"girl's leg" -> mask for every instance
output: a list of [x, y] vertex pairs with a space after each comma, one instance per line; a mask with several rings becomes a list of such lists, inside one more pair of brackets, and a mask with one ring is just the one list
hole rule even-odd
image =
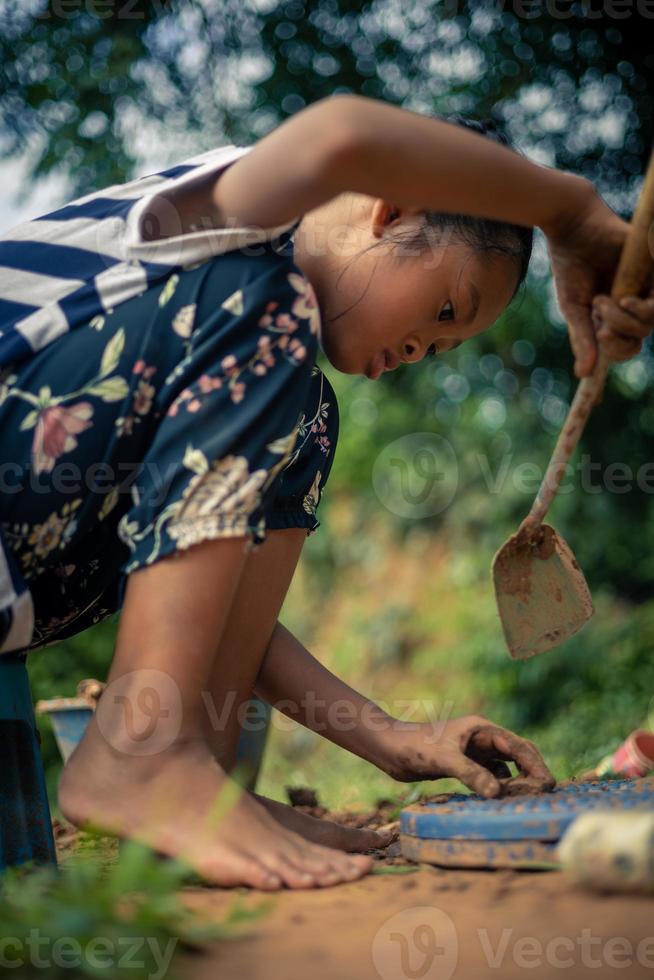
[[[89, 824], [114, 833], [143, 840], [161, 852], [185, 859], [208, 880], [221, 885], [247, 885], [268, 889], [332, 884], [361, 876], [371, 867], [369, 858], [348, 855], [310, 843], [277, 823], [253, 798], [236, 787], [216, 761], [205, 738], [202, 693], [207, 691], [217, 652], [247, 558], [243, 537], [204, 542], [144, 568], [129, 576], [114, 660], [105, 692], [83, 740], [66, 767], [60, 784], [60, 805], [65, 816], [80, 827]], [[241, 652], [242, 676], [233, 680], [238, 689], [257, 674], [247, 648]]]
[[[209, 694], [206, 707], [207, 739], [218, 762], [228, 772], [233, 768], [243, 719], [243, 707], [251, 698], [256, 679], [306, 538], [306, 528], [268, 531], [266, 541], [248, 557], [229, 615], [209, 681]], [[258, 800], [276, 820], [312, 841], [347, 851], [363, 851], [388, 844], [391, 836], [341, 826], [329, 821], [312, 818], [278, 802], [257, 795]]]
[[203, 713], [208, 741], [217, 760], [224, 769], [231, 770], [235, 763], [237, 745], [241, 730], [242, 706], [251, 698], [262, 661], [298, 561], [306, 535], [305, 528], [269, 531], [264, 542], [247, 557], [211, 670]]

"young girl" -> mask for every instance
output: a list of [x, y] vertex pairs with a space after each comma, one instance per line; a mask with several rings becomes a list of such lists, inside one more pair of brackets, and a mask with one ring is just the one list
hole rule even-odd
[[319, 345], [335, 369], [378, 379], [383, 372], [450, 349], [489, 327], [510, 302], [526, 272], [533, 225], [544, 230], [580, 376], [592, 370], [598, 336], [615, 359], [631, 356], [652, 328], [653, 302], [634, 300], [618, 308], [601, 292], [609, 286], [626, 229], [585, 180], [532, 164], [481, 133], [360, 97], [335, 97], [308, 107], [250, 149], [225, 147], [159, 175], [100, 191], [11, 231], [0, 244], [0, 434], [1, 446], [0, 651], [23, 651], [61, 639], [122, 608], [115, 657], [97, 714], [60, 780], [60, 808], [72, 822], [142, 839], [165, 854], [182, 856], [212, 883], [266, 888], [323, 886], [360, 877], [370, 869], [371, 857], [356, 853], [388, 842], [383, 834], [340, 828], [238, 790], [230, 779], [244, 706], [254, 694], [402, 781], [454, 776], [485, 797], [499, 795], [511, 760], [536, 788], [554, 783], [535, 746], [475, 715], [435, 724], [402, 724], [328, 673], [277, 620], [331, 466], [338, 425], [333, 391], [314, 363]]

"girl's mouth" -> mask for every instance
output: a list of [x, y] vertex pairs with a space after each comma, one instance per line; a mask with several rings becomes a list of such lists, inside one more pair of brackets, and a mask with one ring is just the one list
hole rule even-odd
[[365, 371], [365, 375], [371, 380], [377, 380], [386, 369], [387, 362], [385, 351], [381, 351], [372, 358]]
[[384, 371], [392, 371], [397, 367], [400, 361], [399, 357], [388, 349], [384, 349], [372, 359], [365, 372], [366, 376], [372, 380], [377, 380]]

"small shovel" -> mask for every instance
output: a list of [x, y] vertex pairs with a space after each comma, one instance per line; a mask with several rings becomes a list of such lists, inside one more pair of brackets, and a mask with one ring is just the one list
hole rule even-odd
[[[510, 655], [517, 659], [525, 659], [553, 648], [577, 632], [594, 614], [593, 604], [586, 580], [570, 548], [551, 526], [543, 522], [593, 407], [601, 399], [609, 364], [600, 347], [593, 375], [581, 380], [532, 508], [518, 530], [494, 556], [492, 571], [498, 609]], [[623, 247], [611, 294], [616, 301], [628, 296], [640, 296], [651, 284], [652, 265], [649, 238], [654, 226], [654, 154], [650, 161], [644, 184], [628, 235]]]

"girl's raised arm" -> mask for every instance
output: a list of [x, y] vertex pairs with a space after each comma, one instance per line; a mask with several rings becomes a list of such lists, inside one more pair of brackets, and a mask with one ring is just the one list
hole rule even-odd
[[201, 226], [278, 228], [345, 191], [358, 192], [384, 199], [399, 208], [460, 213], [542, 228], [548, 238], [556, 283], [563, 312], [568, 322], [578, 375], [589, 374], [595, 361], [596, 339], [591, 317], [593, 296], [609, 290], [628, 226], [606, 206], [586, 179], [534, 163], [495, 142], [462, 127], [364, 97], [342, 95], [318, 101], [287, 120], [217, 178], [212, 176], [169, 197], [185, 228], [201, 220]]
[[359, 192], [391, 201], [399, 207], [462, 213], [536, 227], [552, 233], [594, 196], [593, 187], [582, 178], [537, 165], [493, 141], [464, 128], [368, 98], [343, 95], [319, 101], [284, 122], [231, 167], [216, 184], [212, 202], [220, 210], [221, 224], [232, 223], [242, 226], [276, 227], [346, 191]]
[[228, 170], [214, 185], [208, 207], [217, 210], [220, 222], [274, 228], [322, 204], [343, 191], [353, 191], [381, 198], [400, 208], [460, 213], [542, 228], [547, 237], [560, 304], [569, 327], [577, 375], [589, 375], [595, 362], [597, 343], [593, 317], [593, 296], [609, 292], [628, 225], [610, 210], [586, 179], [535, 164], [501, 145], [467, 129], [371, 99], [357, 96], [337, 96], [316, 103], [286, 121]]

